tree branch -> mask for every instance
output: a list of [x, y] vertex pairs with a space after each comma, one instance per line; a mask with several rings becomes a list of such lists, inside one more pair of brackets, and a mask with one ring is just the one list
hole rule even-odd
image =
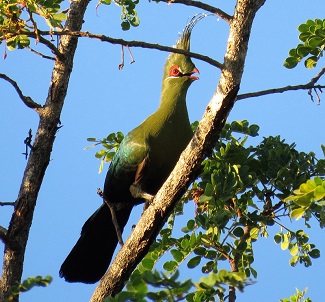
[[316, 84], [321, 77], [325, 74], [325, 67], [323, 67], [321, 71], [309, 82], [315, 84]]
[[43, 58], [51, 60], [53, 60], [54, 62], [55, 58], [53, 57], [51, 57], [43, 54], [39, 52], [28, 46], [25, 48], [36, 54], [42, 57]]
[[14, 87], [20, 98], [26, 106], [32, 109], [38, 109], [43, 107], [39, 104], [35, 102], [28, 96], [24, 96], [24, 95], [16, 82], [6, 75], [1, 73], [0, 72], [0, 77], [8, 82]]
[[229, 15], [220, 9], [207, 4], [199, 1], [187, 0], [159, 0], [159, 2], [165, 2], [169, 4], [167, 5], [174, 3], [178, 3], [199, 8], [217, 15], [222, 19], [228, 22], [229, 22], [232, 20], [232, 16]]
[[301, 90], [320, 89], [324, 89], [325, 87], [324, 85], [315, 85], [311, 82], [308, 82], [310, 83], [292, 86], [291, 85], [279, 88], [274, 88], [260, 91], [242, 94], [238, 95], [237, 100], [239, 100], [256, 97], [272, 94], [281, 93], [289, 91]]
[[15, 250], [19, 248], [20, 247], [18, 241], [13, 238], [12, 239], [9, 235], [8, 237], [8, 230], [5, 228], [1, 226], [0, 227], [0, 239], [6, 246], [10, 246], [11, 249]]
[[224, 65], [216, 92], [209, 104], [193, 138], [182, 154], [173, 171], [155, 197], [153, 201], [143, 214], [140, 220], [111, 265], [107, 272], [101, 280], [92, 297], [90, 302], [98, 302], [109, 296], [113, 296], [120, 292], [131, 273], [144, 256], [179, 199], [185, 192], [190, 183], [198, 176], [203, 159], [210, 153], [224, 126], [226, 119], [232, 108], [240, 85], [246, 56], [252, 23], [258, 9], [264, 4], [265, 0], [238, 0], [234, 16], [230, 24], [230, 31]]
[[15, 204], [15, 202], [0, 202], [0, 206], [8, 206], [6, 205], [14, 206]]
[[[207, 56], [192, 52], [190, 52], [172, 47], [160, 45], [156, 43], [151, 43], [140, 41], [129, 41], [122, 39], [113, 38], [100, 34], [96, 34], [85, 32], [64, 30], [62, 31], [52, 31], [54, 32], [46, 31], [39, 31], [40, 36], [52, 35], [65, 36], [82, 37], [86, 37], [99, 40], [103, 42], [108, 42], [108, 43], [121, 45], [129, 47], [137, 47], [151, 49], [156, 49], [162, 51], [168, 52], [172, 52], [186, 55], [199, 60], [204, 61], [222, 70], [223, 64]], [[25, 34], [29, 36], [35, 38], [35, 33], [30, 32]]]

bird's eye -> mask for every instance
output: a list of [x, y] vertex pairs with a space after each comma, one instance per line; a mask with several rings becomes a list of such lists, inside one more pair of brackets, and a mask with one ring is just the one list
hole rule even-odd
[[171, 67], [170, 72], [170, 76], [171, 76], [175, 77], [180, 76], [181, 72], [180, 74], [179, 67], [175, 65], [176, 66]]

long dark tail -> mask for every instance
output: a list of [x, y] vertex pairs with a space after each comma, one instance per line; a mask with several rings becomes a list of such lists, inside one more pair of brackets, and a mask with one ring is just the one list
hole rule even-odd
[[[112, 221], [110, 210], [106, 204], [103, 204], [86, 222], [82, 228], [81, 235], [79, 239], [61, 266], [59, 275], [69, 282], [95, 283], [104, 275], [110, 263], [118, 242], [116, 231]], [[132, 207], [128, 207], [116, 211], [116, 216], [122, 233], [122, 231], [128, 220]]]

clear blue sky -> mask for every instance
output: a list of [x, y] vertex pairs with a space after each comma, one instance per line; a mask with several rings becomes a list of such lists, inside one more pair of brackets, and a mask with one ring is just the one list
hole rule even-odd
[[[129, 132], [157, 108], [160, 93], [162, 70], [167, 53], [137, 48], [132, 49], [136, 62], [131, 65], [127, 63], [129, 59], [126, 52], [126, 64], [122, 72], [118, 70], [121, 55], [119, 46], [83, 38], [79, 42], [68, 92], [61, 120], [63, 127], [58, 131], [50, 162], [39, 196], [26, 253], [23, 278], [38, 275], [52, 275], [54, 279], [49, 288], [37, 288], [21, 296], [21, 302], [88, 301], [96, 285], [68, 284], [58, 277], [59, 267], [78, 238], [83, 223], [102, 202], [96, 195], [96, 187], [102, 187], [105, 173], [97, 174], [99, 162], [94, 158], [94, 150], [83, 151], [88, 144], [86, 137], [104, 138], [109, 133], [117, 131]], [[288, 1], [268, 1], [260, 10], [254, 24], [240, 93], [304, 83], [308, 82], [320, 69], [321, 65], [310, 71], [301, 66], [293, 70], [286, 70], [282, 65], [289, 49], [297, 45], [297, 26], [308, 19], [324, 18], [323, 12], [324, 4], [322, 0], [308, 1], [292, 0]], [[299, 150], [307, 152], [314, 151], [321, 157], [320, 143], [325, 143], [323, 132], [324, 102], [319, 106], [311, 101], [305, 90], [239, 101], [231, 113], [229, 120], [248, 120], [261, 126], [260, 136], [279, 135], [289, 143], [296, 142]], [[291, 268], [288, 263], [290, 256], [287, 251], [282, 251], [271, 239], [262, 239], [256, 244], [254, 268], [259, 272], [257, 283], [238, 295], [239, 302], [257, 301], [272, 302], [295, 293], [295, 287], [302, 289], [309, 287], [308, 293], [314, 301], [323, 301], [321, 272], [325, 265], [324, 257], [314, 261], [313, 266], [307, 269], [302, 266]], [[114, 5], [99, 7], [96, 16], [95, 2], [90, 2], [83, 30], [126, 39], [142, 40], [172, 46], [189, 18], [202, 10], [178, 5], [143, 1], [137, 8], [142, 23], [128, 32], [121, 31], [119, 23], [119, 8]], [[23, 142], [30, 128], [36, 133], [38, 118], [36, 113], [24, 106], [9, 83], [0, 80], [1, 119], [0, 124], [1, 155], [0, 160], [0, 201], [12, 201], [16, 199], [26, 162], [22, 153], [25, 149]], [[53, 63], [24, 50], [8, 52], [7, 60], [0, 60], [0, 72], [6, 74], [18, 82], [25, 95], [29, 95], [37, 102], [43, 104], [47, 95]], [[222, 62], [227, 39], [228, 26], [216, 17], [209, 17], [199, 22], [193, 30], [191, 50], [214, 58]], [[200, 80], [194, 83], [189, 90], [187, 103], [192, 121], [200, 119], [216, 87], [219, 76], [219, 70], [201, 61], [193, 60], [200, 71]], [[311, 240], [324, 252], [323, 230], [316, 228], [309, 232]], [[207, 2], [219, 6], [231, 15], [235, 1], [211, 1]], [[0, 225], [7, 227], [12, 208], [1, 208]], [[137, 207], [126, 230], [138, 220], [142, 207]], [[291, 228], [304, 227], [300, 222]], [[5, 47], [0, 45], [1, 58]]]

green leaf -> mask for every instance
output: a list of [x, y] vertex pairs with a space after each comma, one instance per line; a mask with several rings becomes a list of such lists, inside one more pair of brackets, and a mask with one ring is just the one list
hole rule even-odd
[[279, 233], [274, 235], [274, 240], [276, 244], [279, 244], [281, 242], [282, 238], [282, 237]]
[[236, 237], [240, 237], [239, 238], [243, 236], [244, 232], [243, 228], [239, 227], [237, 227], [233, 232], [233, 233]]
[[288, 57], [284, 62], [283, 64], [284, 66], [285, 67], [289, 69], [291, 69], [295, 67], [296, 67], [300, 60], [300, 59], [292, 57]]
[[178, 265], [176, 261], [168, 261], [164, 263], [163, 267], [166, 271], [170, 272], [175, 270]]
[[298, 45], [297, 50], [297, 55], [302, 58], [306, 56], [310, 53], [310, 47], [307, 47], [302, 45], [302, 46], [299, 47]]
[[308, 255], [312, 258], [315, 259], [320, 257], [320, 251], [318, 249], [314, 249], [309, 252], [308, 251]]
[[142, 263], [143, 267], [149, 270], [152, 270], [154, 266], [155, 261], [152, 259], [147, 257], [143, 259], [141, 263]]
[[289, 260], [289, 264], [293, 267], [296, 266], [299, 260], [299, 256], [297, 255], [293, 257]]
[[323, 198], [324, 196], [325, 198], [325, 189], [322, 185], [318, 185], [315, 189], [314, 192], [314, 196], [316, 200], [319, 200]]
[[194, 230], [195, 226], [196, 225], [194, 220], [192, 219], [188, 221], [187, 224], [187, 229], [190, 231]]
[[298, 209], [294, 209], [290, 214], [290, 217], [295, 219], [298, 220], [304, 215], [305, 211], [305, 209], [303, 208], [296, 208]]
[[307, 41], [307, 44], [312, 48], [314, 48], [320, 46], [324, 44], [324, 39], [320, 37], [316, 36], [315, 36], [311, 38]]
[[284, 234], [282, 240], [281, 245], [281, 249], [284, 250], [288, 249], [289, 245], [288, 235], [286, 234]]
[[305, 67], [309, 69], [314, 68], [317, 64], [318, 58], [315, 56], [310, 56], [312, 57], [307, 58], [305, 62]]
[[206, 248], [205, 248], [201, 246], [196, 248], [195, 247], [194, 253], [197, 255], [204, 256], [206, 253]]
[[298, 26], [298, 30], [301, 32], [308, 32], [309, 30], [309, 28], [310, 26], [306, 24], [302, 24]]
[[130, 25], [129, 21], [126, 20], [122, 22], [121, 25], [122, 30], [126, 31], [130, 29]]
[[196, 256], [194, 257], [188, 261], [187, 266], [189, 268], [194, 268], [200, 264], [201, 260], [201, 256]]
[[301, 207], [306, 207], [310, 206], [311, 202], [312, 202], [309, 194], [307, 195], [303, 195], [303, 196], [298, 198], [292, 201], [296, 204]]
[[87, 138], [87, 141], [94, 142], [98, 141], [97, 140], [96, 138]]
[[170, 251], [174, 259], [179, 263], [184, 259], [184, 257], [183, 253], [178, 250], [174, 249], [173, 249]]
[[296, 244], [291, 248], [290, 247], [289, 251], [292, 256], [295, 256], [299, 251], [298, 245]]

